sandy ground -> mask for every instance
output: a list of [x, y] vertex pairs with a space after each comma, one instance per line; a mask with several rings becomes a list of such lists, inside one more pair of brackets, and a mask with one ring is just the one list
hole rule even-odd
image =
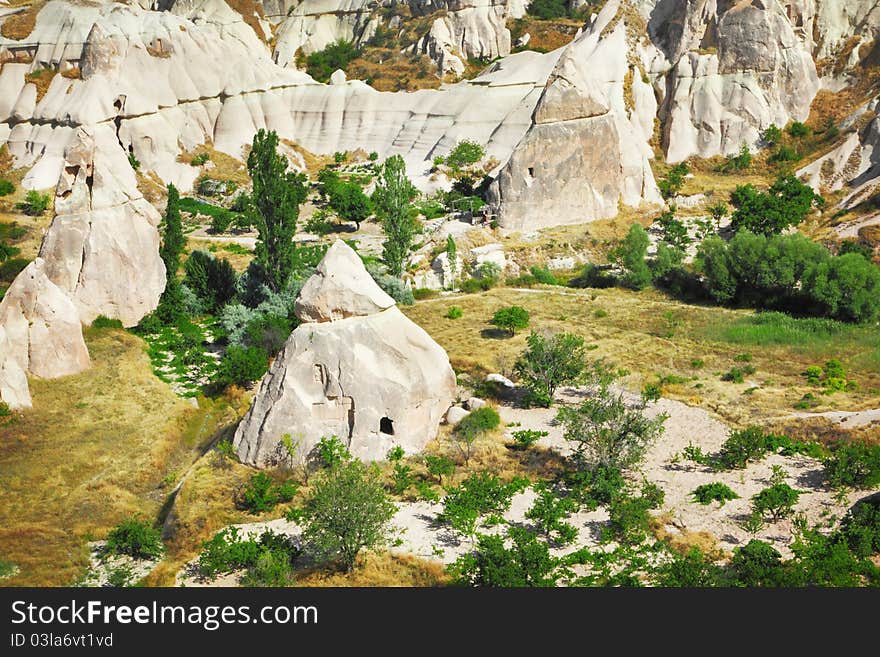
[[130, 569], [129, 584], [134, 584], [150, 573], [160, 561], [159, 559], [149, 560], [135, 559], [126, 555], [103, 556], [103, 551], [106, 541], [94, 541], [89, 543], [90, 557], [90, 567], [78, 585], [92, 587], [99, 587], [110, 586], [108, 580], [112, 572], [120, 567]]
[[[787, 483], [803, 492], [796, 507], [813, 524], [826, 523], [843, 515], [849, 506], [867, 492], [851, 492], [844, 504], [835, 501], [833, 493], [822, 485], [823, 468], [820, 461], [802, 456], [787, 457], [772, 455], [743, 470], [716, 472], [688, 461], [681, 456], [682, 450], [690, 444], [701, 447], [704, 453], [716, 453], [728, 436], [728, 427], [705, 410], [667, 399], [662, 399], [648, 407], [648, 415], [667, 414], [664, 435], [648, 452], [641, 471], [631, 475], [635, 483], [644, 478], [659, 485], [665, 493], [664, 506], [654, 514], [667, 519], [666, 530], [671, 534], [707, 532], [716, 538], [718, 547], [728, 552], [754, 538], [770, 542], [785, 556], [791, 555], [792, 521], [788, 519], [768, 524], [753, 536], [739, 526], [749, 514], [751, 497], [769, 485], [773, 466], [784, 468]], [[392, 550], [450, 563], [473, 547], [468, 539], [463, 539], [435, 521], [443, 505], [424, 502], [401, 503], [393, 521], [399, 540]], [[500, 414], [509, 431], [524, 429], [547, 431], [549, 435], [538, 441], [539, 445], [567, 453], [569, 448], [555, 419], [556, 409], [525, 409], [502, 405]], [[578, 530], [578, 538], [572, 546], [555, 552], [559, 554], [583, 547], [599, 547], [601, 528], [608, 520], [607, 512], [601, 508], [594, 512], [578, 512], [568, 519]], [[717, 481], [725, 483], [741, 497], [722, 506], [715, 502], [705, 506], [693, 501], [691, 495], [696, 486]], [[240, 573], [227, 575], [210, 582], [199, 581], [191, 562], [178, 576], [178, 583], [187, 586], [229, 586], [239, 581]], [[299, 537], [300, 529], [295, 523], [279, 520], [237, 526], [248, 534], [258, 534], [268, 528], [293, 537]], [[512, 523], [529, 524], [524, 516], [536, 495], [529, 489], [514, 498], [505, 518]], [[562, 402], [575, 402], [587, 393], [578, 389], [566, 389], [558, 396]]]

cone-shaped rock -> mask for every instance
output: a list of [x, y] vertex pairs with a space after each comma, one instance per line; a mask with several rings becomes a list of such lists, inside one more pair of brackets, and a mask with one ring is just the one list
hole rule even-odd
[[242, 462], [263, 467], [281, 463], [290, 458], [281, 438], [288, 433], [296, 446], [296, 457], [308, 456], [322, 437], [337, 436], [353, 455], [364, 460], [383, 459], [390, 448], [399, 445], [408, 453], [417, 452], [437, 434], [438, 426], [454, 396], [456, 381], [446, 353], [426, 332], [400, 312], [369, 276], [356, 254], [341, 241], [331, 247], [314, 276], [304, 286], [295, 307], [297, 315], [305, 322], [295, 329], [264, 378], [252, 404], [236, 432], [233, 444]]
[[337, 240], [329, 249], [317, 268], [315, 274], [306, 282], [295, 303], [294, 310], [295, 314], [302, 322], [319, 322], [332, 321], [352, 316], [364, 316], [379, 312], [395, 305], [395, 301], [379, 287], [366, 270], [357, 254], [341, 240]]

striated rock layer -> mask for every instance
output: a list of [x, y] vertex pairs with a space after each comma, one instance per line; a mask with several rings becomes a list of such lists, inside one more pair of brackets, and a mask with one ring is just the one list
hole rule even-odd
[[[296, 303], [297, 316], [305, 322], [295, 329], [263, 380], [251, 406], [235, 433], [234, 446], [242, 462], [262, 467], [285, 461], [288, 455], [281, 438], [287, 433], [297, 445], [297, 457], [307, 457], [322, 437], [338, 436], [354, 456], [368, 461], [383, 459], [391, 447], [400, 446], [408, 453], [418, 452], [437, 434], [439, 424], [454, 397], [456, 381], [445, 351], [423, 330], [393, 306], [363, 301], [381, 299], [384, 294], [369, 276], [355, 253], [340, 240], [327, 253], [314, 277], [306, 283]], [[332, 286], [328, 286], [328, 279], [335, 272], [341, 273]]]

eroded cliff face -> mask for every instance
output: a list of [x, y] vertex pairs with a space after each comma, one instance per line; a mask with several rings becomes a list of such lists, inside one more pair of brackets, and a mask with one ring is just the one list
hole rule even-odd
[[643, 60], [636, 54], [642, 41], [643, 22], [638, 14], [626, 11], [627, 4], [612, 0], [585, 31], [564, 49], [547, 83], [533, 115], [533, 124], [498, 175], [490, 190], [490, 199], [499, 209], [499, 222], [503, 227], [521, 229], [580, 222], [616, 216], [620, 203], [637, 207], [644, 203], [662, 203], [649, 163], [653, 151], [649, 145], [657, 106], [651, 86], [642, 79]]
[[32, 405], [26, 375], [51, 378], [77, 373], [88, 367], [89, 357], [82, 335], [82, 324], [89, 324], [99, 315], [121, 320], [124, 326], [133, 326], [156, 307], [165, 284], [165, 269], [159, 254], [158, 212], [142, 198], [129, 163], [110, 126], [103, 125], [78, 129], [65, 152], [62, 171], [55, 193], [55, 216], [46, 233], [37, 259], [18, 275], [0, 303], [0, 398], [14, 409]]

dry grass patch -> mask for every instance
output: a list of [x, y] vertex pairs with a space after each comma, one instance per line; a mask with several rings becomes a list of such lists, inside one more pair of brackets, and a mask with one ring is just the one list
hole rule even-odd
[[570, 43], [579, 29], [583, 26], [584, 21], [580, 20], [562, 18], [553, 20], [543, 20], [527, 15], [521, 18], [508, 20], [508, 27], [511, 32], [511, 42], [515, 43], [523, 34], [527, 33], [531, 36], [525, 47], [514, 48], [514, 52], [529, 50], [545, 53], [555, 50]]
[[[876, 397], [869, 390], [880, 387], [880, 352], [872, 339], [877, 329], [853, 326], [851, 335], [805, 344], [742, 344], [725, 337], [725, 328], [755, 314], [751, 312], [684, 304], [653, 290], [636, 293], [621, 289], [585, 290], [540, 287], [527, 291], [499, 287], [485, 293], [424, 300], [402, 310], [445, 348], [456, 371], [469, 373], [480, 379], [492, 371], [509, 375], [516, 358], [524, 349], [527, 331], [510, 338], [497, 339], [487, 321], [501, 307], [519, 305], [531, 312], [530, 327], [578, 333], [590, 347], [590, 359], [604, 358], [629, 371], [626, 382], [635, 389], [658, 380], [658, 376], [674, 375], [685, 382], [664, 386], [665, 396], [712, 410], [732, 425], [746, 425], [780, 416], [780, 409], [787, 411], [809, 390], [801, 372], [834, 357], [842, 357], [850, 377], [860, 384], [861, 391], [837, 393], [826, 400], [842, 408], [876, 406]], [[756, 370], [742, 385], [721, 381], [721, 375], [739, 364], [734, 357], [747, 351]], [[444, 317], [450, 305], [461, 306], [464, 316], [454, 321]], [[697, 368], [692, 361], [703, 361]]]
[[26, 74], [25, 79], [27, 83], [31, 83], [35, 85], [37, 90], [36, 102], [38, 103], [43, 99], [55, 77], [59, 72], [57, 68], [42, 68]]
[[204, 408], [194, 409], [154, 376], [142, 340], [121, 330], [88, 330], [86, 335], [93, 366], [83, 373], [49, 381], [31, 380], [34, 408], [0, 427], [0, 556], [20, 566], [21, 571], [7, 582], [14, 585], [60, 585], [72, 583], [87, 565], [86, 541], [101, 537], [120, 520], [135, 511], [155, 518], [179, 476], [212, 438], [212, 417], [224, 404], [204, 402]]
[[414, 53], [403, 53], [393, 48], [366, 47], [362, 52], [361, 56], [351, 61], [346, 68], [346, 73], [349, 78], [363, 80], [378, 91], [392, 92], [399, 91], [413, 91], [421, 89], [438, 89], [442, 81], [436, 75], [436, 65], [428, 56]]
[[295, 585], [306, 587], [430, 587], [443, 586], [449, 583], [450, 578], [443, 564], [411, 555], [383, 551], [362, 553], [359, 557], [354, 571], [348, 574], [325, 567], [298, 571], [295, 578]]
[[[22, 40], [29, 36], [34, 29], [37, 15], [45, 4], [45, 0], [37, 0], [36, 2], [32, 2], [24, 11], [7, 16], [0, 25], [0, 35], [8, 39], [18, 40]], [[28, 3], [14, 0], [9, 4], [13, 7], [24, 5]]]

